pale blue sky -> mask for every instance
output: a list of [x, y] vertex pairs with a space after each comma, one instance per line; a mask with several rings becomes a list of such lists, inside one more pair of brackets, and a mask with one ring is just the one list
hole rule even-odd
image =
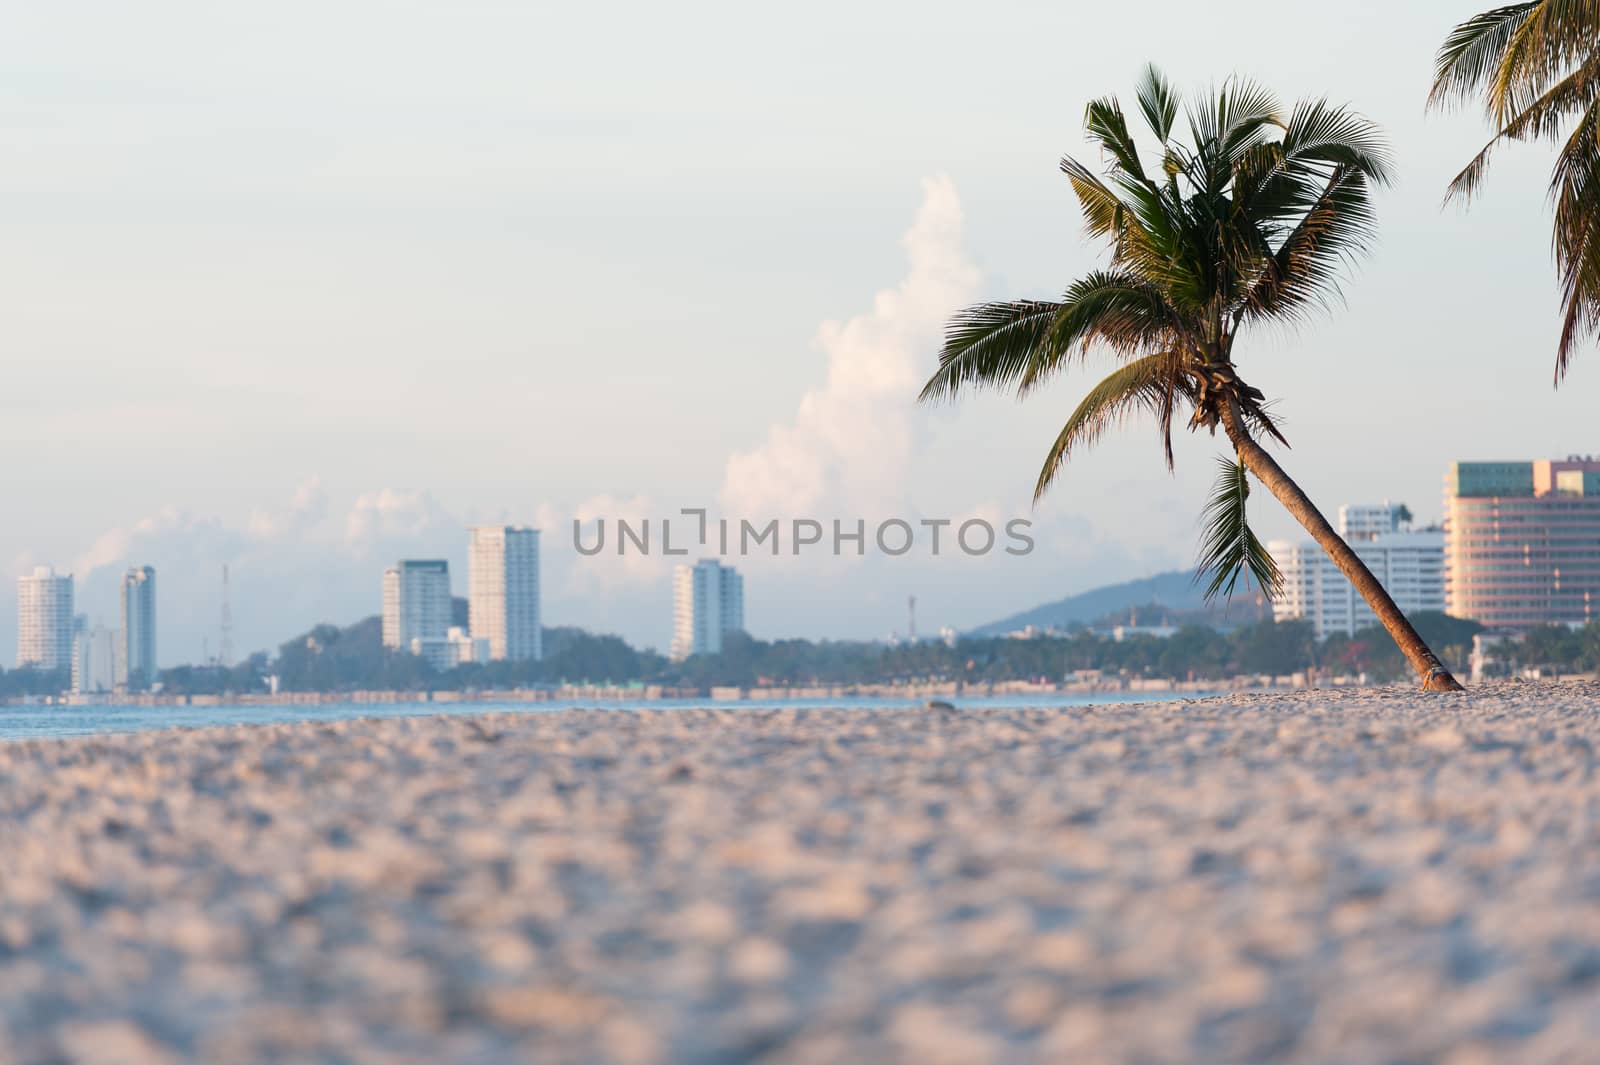
[[[717, 505], [731, 457], [762, 448], [772, 428], [794, 424], [803, 394], [822, 388], [842, 424], [881, 423], [909, 435], [865, 484], [839, 472], [816, 505], [842, 512], [891, 476], [904, 487], [881, 507], [931, 515], [1023, 512], [1041, 453], [1087, 378], [1076, 375], [1021, 408], [1000, 397], [924, 412], [872, 393], [871, 417], [833, 388], [821, 323], [858, 319], [863, 340], [836, 355], [867, 358], [878, 331], [911, 345], [931, 312], [874, 319], [874, 297], [909, 276], [903, 236], [923, 203], [925, 178], [945, 177], [960, 203], [961, 231], [944, 249], [973, 272], [975, 295], [1051, 295], [1093, 262], [1056, 158], [1083, 149], [1079, 116], [1092, 95], [1129, 92], [1142, 64], [1153, 59], [1186, 87], [1245, 72], [1289, 97], [1314, 92], [1355, 103], [1395, 139], [1401, 181], [1382, 201], [1383, 245], [1347, 288], [1348, 308], [1294, 335], [1261, 337], [1241, 348], [1242, 364], [1279, 404], [1295, 447], [1284, 460], [1329, 511], [1345, 500], [1399, 498], [1432, 517], [1448, 460], [1600, 451], [1594, 414], [1600, 355], [1584, 355], [1560, 393], [1548, 387], [1556, 308], [1543, 193], [1547, 148], [1508, 152], [1470, 215], [1438, 207], [1443, 184], [1484, 136], [1477, 115], [1423, 115], [1432, 50], [1473, 3], [1349, 3], [1336, 8], [1247, 1], [1146, 5], [821, 3], [781, 12], [745, 4], [307, 3], [95, 2], [8, 3], [0, 49], [0, 310], [6, 353], [0, 399], [0, 560], [14, 573], [41, 561], [81, 572], [83, 609], [111, 621], [115, 568], [152, 561], [162, 570], [162, 664], [199, 657], [201, 635], [214, 633], [216, 566], [233, 562], [240, 649], [272, 644], [322, 618], [344, 622], [377, 610], [381, 566], [399, 554], [460, 553], [462, 522], [496, 518], [553, 523], [581, 507]], [[881, 635], [903, 623], [903, 596], [918, 592], [925, 626], [968, 625], [1087, 586], [1187, 563], [1214, 444], [1189, 442], [1171, 479], [1143, 426], [1089, 455], [1039, 513], [1042, 550], [1025, 560], [770, 568], [749, 577], [749, 622], [758, 635]], [[658, 570], [584, 571], [555, 526], [546, 534], [546, 618], [666, 642], [668, 589]], [[0, 585], [0, 665], [13, 661], [14, 585]], [[1263, 493], [1258, 522], [1272, 534], [1292, 529]]]

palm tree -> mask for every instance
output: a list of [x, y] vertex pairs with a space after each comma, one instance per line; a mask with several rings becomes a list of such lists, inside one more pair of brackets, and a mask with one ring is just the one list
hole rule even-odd
[[1563, 294], [1563, 326], [1557, 350], [1554, 380], [1559, 385], [1576, 346], [1600, 332], [1600, 48], [1600, 0], [1536, 0], [1496, 8], [1457, 25], [1438, 52], [1430, 107], [1438, 107], [1480, 94], [1497, 133], [1450, 184], [1446, 199], [1467, 199], [1479, 190], [1493, 150], [1508, 140], [1559, 139], [1569, 121], [1574, 125], [1560, 150], [1549, 187], [1555, 213], [1553, 246]]
[[1205, 515], [1200, 572], [1213, 574], [1207, 596], [1231, 592], [1241, 574], [1274, 592], [1281, 577], [1246, 521], [1247, 469], [1307, 529], [1366, 600], [1431, 690], [1461, 690], [1385, 590], [1260, 441], [1286, 442], [1260, 391], [1243, 381], [1234, 362], [1234, 344], [1243, 327], [1297, 322], [1336, 296], [1339, 267], [1370, 244], [1375, 224], [1369, 192], [1389, 179], [1389, 158], [1381, 136], [1369, 120], [1319, 99], [1300, 102], [1285, 116], [1273, 96], [1247, 81], [1232, 80], [1187, 114], [1188, 140], [1176, 138], [1180, 98], [1159, 72], [1149, 67], [1138, 85], [1138, 109], [1158, 144], [1156, 177], [1148, 174], [1117, 99], [1107, 97], [1088, 105], [1085, 128], [1106, 162], [1104, 175], [1069, 157], [1061, 162], [1083, 211], [1087, 233], [1109, 246], [1109, 265], [1071, 284], [1060, 301], [1015, 300], [980, 304], [955, 314], [922, 399], [953, 398], [966, 386], [1013, 387], [1026, 397], [1062, 369], [1101, 348], [1122, 364], [1082, 399], [1051, 446], [1036, 486], [1035, 500], [1044, 494], [1068, 458], [1131, 413], [1154, 414], [1170, 469], [1172, 426], [1182, 407], [1191, 430], [1223, 430], [1233, 449]]

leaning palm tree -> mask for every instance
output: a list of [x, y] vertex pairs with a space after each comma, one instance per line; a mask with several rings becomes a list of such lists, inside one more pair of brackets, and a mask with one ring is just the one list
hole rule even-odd
[[1480, 189], [1492, 152], [1506, 141], [1559, 139], [1570, 122], [1572, 128], [1558, 155], [1549, 188], [1554, 210], [1553, 246], [1563, 294], [1563, 325], [1556, 356], [1554, 379], [1559, 385], [1576, 347], [1600, 333], [1600, 47], [1600, 0], [1536, 0], [1494, 8], [1455, 27], [1438, 53], [1429, 105], [1436, 107], [1480, 95], [1497, 132], [1451, 183], [1446, 199], [1468, 199]]
[[952, 398], [969, 386], [1014, 387], [1026, 397], [1062, 369], [1102, 349], [1122, 364], [1091, 390], [1065, 422], [1039, 474], [1034, 499], [1043, 495], [1069, 457], [1131, 413], [1154, 415], [1169, 468], [1173, 466], [1172, 427], [1181, 409], [1190, 429], [1223, 430], [1232, 450], [1204, 516], [1200, 572], [1212, 575], [1207, 596], [1231, 592], [1241, 575], [1274, 592], [1281, 577], [1246, 520], [1247, 470], [1307, 529], [1362, 595], [1431, 690], [1461, 690], [1375, 577], [1260, 442], [1287, 444], [1260, 391], [1243, 381], [1234, 360], [1235, 341], [1246, 327], [1298, 321], [1336, 296], [1341, 264], [1366, 248], [1375, 232], [1370, 190], [1389, 179], [1389, 155], [1375, 126], [1348, 110], [1317, 99], [1299, 103], [1286, 116], [1272, 95], [1247, 81], [1231, 81], [1187, 114], [1188, 138], [1177, 137], [1180, 99], [1160, 73], [1151, 67], [1138, 85], [1138, 108], [1158, 145], [1154, 177], [1147, 169], [1116, 98], [1099, 99], [1087, 107], [1086, 129], [1106, 163], [1102, 174], [1069, 157], [1061, 163], [1080, 203], [1088, 234], [1108, 245], [1109, 265], [1072, 284], [1059, 301], [1018, 300], [980, 304], [957, 313], [949, 323], [938, 369], [922, 391], [922, 399]]

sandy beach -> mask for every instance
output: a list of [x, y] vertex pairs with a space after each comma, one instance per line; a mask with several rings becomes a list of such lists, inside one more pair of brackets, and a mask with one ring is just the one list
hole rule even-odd
[[1450, 697], [1394, 689], [1231, 696], [1183, 703], [995, 711], [576, 711], [173, 731], [0, 744], [0, 1063], [316, 1062], [917, 1063], [961, 1065], [1014, 1062], [1576, 1063], [1594, 1061], [1600, 1025], [1600, 684], [1507, 684]]

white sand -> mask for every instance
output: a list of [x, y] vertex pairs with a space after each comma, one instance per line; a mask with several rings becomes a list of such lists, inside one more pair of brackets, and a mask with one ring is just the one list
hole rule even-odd
[[574, 712], [177, 731], [0, 745], [0, 1062], [816, 1062], [1309, 1062], [1578, 1063], [1600, 1058], [1600, 685], [1508, 685], [1457, 697], [1392, 690], [1239, 696], [1180, 704], [990, 712]]

